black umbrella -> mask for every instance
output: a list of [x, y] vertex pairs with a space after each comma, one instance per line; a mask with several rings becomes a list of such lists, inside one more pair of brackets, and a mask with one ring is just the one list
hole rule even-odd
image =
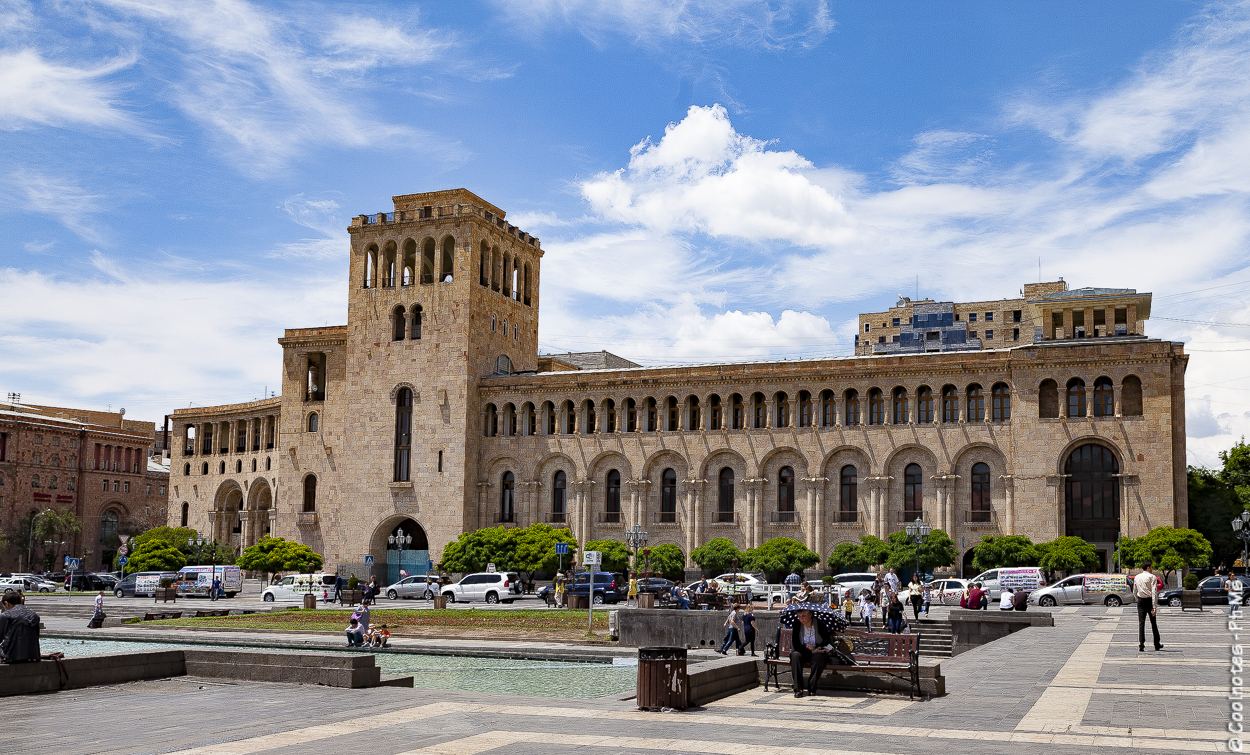
[[782, 609], [779, 618], [781, 626], [792, 629], [797, 622], [797, 612], [802, 611], [811, 611], [814, 620], [830, 634], [842, 633], [850, 626], [843, 616], [831, 609], [830, 605], [803, 602], [789, 605]]

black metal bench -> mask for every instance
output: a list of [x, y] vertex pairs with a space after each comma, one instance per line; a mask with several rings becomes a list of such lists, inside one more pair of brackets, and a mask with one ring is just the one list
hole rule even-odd
[[146, 613], [143, 620], [146, 621], [151, 621], [169, 619], [178, 619], [182, 617], [182, 611], [176, 612], [168, 612]]
[[[848, 628], [838, 639], [848, 641], [851, 647], [849, 655], [857, 665], [827, 664], [825, 670], [832, 672], [849, 672], [857, 674], [878, 674], [906, 680], [909, 684], [909, 697], [913, 699], [920, 687], [919, 672], [919, 634], [877, 634]], [[777, 644], [770, 643], [766, 646], [765, 661], [765, 691], [772, 683], [779, 691], [780, 687], [779, 675], [783, 672], [790, 673], [790, 654], [792, 650], [792, 629], [781, 628], [779, 632]]]

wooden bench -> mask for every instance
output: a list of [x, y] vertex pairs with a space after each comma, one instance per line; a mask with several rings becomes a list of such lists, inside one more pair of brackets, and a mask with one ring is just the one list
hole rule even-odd
[[146, 621], [151, 621], [169, 619], [178, 619], [182, 617], [182, 612], [178, 611], [179, 612], [168, 612], [146, 613], [143, 620]]
[[229, 615], [229, 609], [220, 609], [218, 610], [197, 610], [195, 616], [197, 618], [220, 617]]
[[[849, 628], [839, 638], [850, 642], [852, 648], [850, 654], [856, 665], [842, 665], [832, 662], [825, 666], [825, 671], [884, 675], [907, 680], [909, 684], [909, 696], [912, 700], [920, 687], [919, 674], [919, 634], [877, 634]], [[792, 650], [792, 629], [780, 628], [778, 635], [778, 644], [769, 643], [766, 647], [765, 660], [766, 668], [765, 691], [771, 683], [780, 690], [779, 676], [782, 671], [790, 672], [790, 654]]]
[[695, 593], [691, 602], [694, 609], [698, 609], [702, 606], [707, 606], [712, 609], [728, 610], [732, 603], [732, 599], [730, 595], [725, 593]]

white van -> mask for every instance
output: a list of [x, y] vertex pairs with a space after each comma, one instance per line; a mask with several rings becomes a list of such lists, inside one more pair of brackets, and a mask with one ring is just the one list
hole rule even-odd
[[179, 571], [175, 584], [179, 595], [207, 597], [215, 575], [221, 582], [221, 589], [226, 597], [233, 598], [242, 590], [242, 575], [240, 567], [229, 565], [198, 565], [184, 567]]
[[991, 599], [997, 601], [1004, 586], [1013, 590], [1022, 589], [1031, 592], [1045, 585], [1045, 580], [1039, 567], [1003, 567], [985, 571], [971, 580], [972, 583], [981, 583], [982, 589], [989, 593]]
[[1091, 604], [1103, 604], [1111, 608], [1135, 601], [1131, 580], [1125, 574], [1082, 574], [1066, 578], [1051, 586], [1042, 588], [1030, 594], [1028, 600], [1030, 604], [1051, 607], [1058, 605]]
[[284, 576], [277, 582], [266, 588], [262, 593], [262, 600], [266, 602], [283, 601], [301, 601], [304, 595], [311, 593], [317, 595], [324, 603], [333, 601], [337, 574], [315, 573], [311, 575], [305, 573]]

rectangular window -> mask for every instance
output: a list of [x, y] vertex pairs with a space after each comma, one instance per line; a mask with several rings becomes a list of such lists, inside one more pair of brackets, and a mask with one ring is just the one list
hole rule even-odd
[[162, 485], [160, 486], [159, 487], [159, 495], [161, 496], [165, 496], [166, 494], [166, 486]]
[[1019, 341], [1019, 335], [1020, 331], [1019, 328], [1014, 328], [1013, 331], [1012, 341]]
[[961, 316], [959, 313], [955, 313], [954, 318], [955, 321], [960, 321]]
[[130, 483], [131, 482], [127, 481], [123, 483], [123, 492], [125, 493], [129, 493], [130, 491]]
[[985, 322], [993, 322], [994, 316], [993, 318], [994, 312], [986, 312], [984, 318]]
[[866, 333], [870, 332], [870, 324], [866, 323], [864, 325], [864, 332]]
[[108, 480], [104, 480], [102, 484], [102, 492], [108, 492], [109, 488], [109, 482]]
[[985, 330], [985, 340], [992, 340], [994, 337], [994, 330]]
[[977, 322], [977, 313], [973, 312], [968, 314], [968, 322]]
[[878, 339], [878, 343], [885, 343], [885, 336], [880, 336]]
[[974, 339], [978, 338], [978, 331], [969, 331], [968, 333], [968, 337], [972, 339]]
[[437, 470], [439, 473], [443, 472], [443, 450], [438, 450]]
[[900, 325], [900, 319], [898, 318], [893, 318], [892, 321], [892, 326], [895, 327], [899, 327]]
[[119, 489], [120, 485], [119, 481], [114, 480], [113, 483], [113, 489], [112, 487], [113, 492], [119, 492]]
[[900, 341], [900, 336], [898, 335], [893, 335], [892, 338], [892, 342], [895, 343], [899, 343]]
[[1014, 310], [1012, 313], [1012, 321], [1015, 323], [1021, 323], [1022, 310]]

